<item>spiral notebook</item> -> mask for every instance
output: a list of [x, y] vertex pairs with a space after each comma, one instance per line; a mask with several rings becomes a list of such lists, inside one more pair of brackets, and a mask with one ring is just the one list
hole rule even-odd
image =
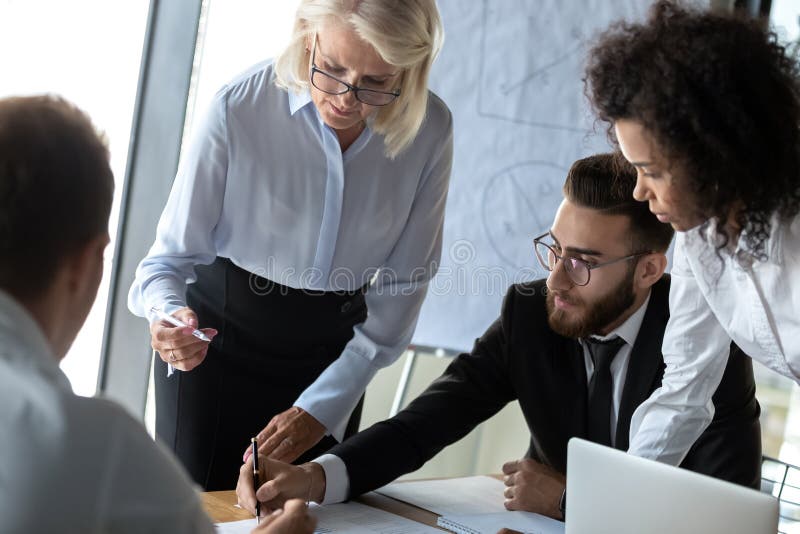
[[564, 523], [534, 513], [505, 511], [494, 513], [456, 515], [439, 517], [437, 525], [449, 531], [458, 534], [496, 534], [501, 528], [508, 528], [526, 534], [564, 534]]

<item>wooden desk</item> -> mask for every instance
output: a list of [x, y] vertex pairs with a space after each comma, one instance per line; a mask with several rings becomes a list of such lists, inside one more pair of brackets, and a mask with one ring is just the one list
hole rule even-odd
[[[234, 506], [238, 501], [234, 490], [229, 491], [222, 491], [201, 493], [201, 497], [205, 510], [215, 523], [233, 521], [254, 518], [249, 512]], [[358, 502], [434, 527], [436, 527], [437, 515], [428, 511], [396, 500], [376, 493], [372, 492], [355, 499]]]
[[220, 522], [227, 522], [254, 518], [254, 516], [245, 510], [235, 506], [237, 503], [237, 498], [234, 489], [227, 491], [223, 491], [205, 492], [201, 493], [201, 499], [205, 510], [215, 523]]

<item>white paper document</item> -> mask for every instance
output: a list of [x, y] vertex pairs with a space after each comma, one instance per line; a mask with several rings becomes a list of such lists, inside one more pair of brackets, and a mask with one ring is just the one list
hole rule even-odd
[[[349, 533], [356, 534], [441, 534], [440, 530], [373, 507], [354, 502], [321, 506], [312, 503], [309, 508], [310, 513], [316, 517], [318, 521], [315, 534]], [[255, 518], [247, 520], [216, 524], [217, 534], [249, 534], [256, 526]]]
[[494, 534], [503, 528], [513, 529], [524, 534], [564, 534], [565, 526], [562, 522], [534, 513], [518, 511], [504, 511], [504, 512], [484, 514], [475, 514], [440, 517], [438, 523], [441, 527], [458, 534]]
[[473, 514], [483, 514], [505, 512], [503, 492], [506, 486], [500, 480], [486, 476], [466, 477], [425, 481], [395, 482], [375, 491], [386, 496], [414, 505], [442, 516], [451, 516]]
[[230, 522], [216, 523], [215, 525], [217, 534], [249, 534], [257, 525], [255, 518]]

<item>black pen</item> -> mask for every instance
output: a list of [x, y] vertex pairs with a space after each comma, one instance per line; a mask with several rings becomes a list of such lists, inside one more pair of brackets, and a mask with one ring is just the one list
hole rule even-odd
[[[257, 440], [254, 436], [251, 440], [253, 463], [253, 477], [254, 495], [256, 491], [257, 492], [259, 484], [258, 450], [258, 444]], [[257, 524], [261, 523], [260, 522], [260, 503], [256, 496], [256, 510]]]

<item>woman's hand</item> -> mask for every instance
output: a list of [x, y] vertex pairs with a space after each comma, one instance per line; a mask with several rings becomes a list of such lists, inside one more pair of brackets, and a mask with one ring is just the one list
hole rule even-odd
[[[259, 455], [284, 462], [292, 462], [320, 441], [325, 434], [326, 430], [324, 426], [306, 411], [301, 408], [294, 406], [283, 412], [273, 417], [269, 423], [256, 437], [259, 444]], [[251, 448], [247, 447], [243, 455], [243, 461], [247, 461], [251, 453]]]
[[[206, 358], [209, 343], [193, 336], [192, 331], [198, 326], [198, 320], [194, 311], [185, 306], [171, 315], [189, 326], [185, 327], [177, 327], [163, 320], [156, 321], [150, 325], [151, 339], [151, 345], [163, 361], [182, 371], [189, 371], [198, 366]], [[200, 330], [211, 339], [219, 333], [214, 329], [206, 328]]]
[[251, 534], [312, 534], [318, 520], [309, 514], [306, 504], [302, 500], [294, 499], [286, 502], [283, 509], [277, 509], [261, 521], [257, 528], [252, 531]]
[[261, 502], [260, 510], [263, 515], [284, 506], [286, 502], [292, 499], [300, 499], [318, 502], [323, 502], [326, 486], [325, 472], [320, 465], [312, 462], [297, 466], [278, 461], [266, 459], [259, 459], [259, 487], [257, 492], [254, 487], [252, 458], [248, 458], [241, 468], [236, 490], [239, 505], [244, 509], [254, 514], [256, 510], [256, 500]]

